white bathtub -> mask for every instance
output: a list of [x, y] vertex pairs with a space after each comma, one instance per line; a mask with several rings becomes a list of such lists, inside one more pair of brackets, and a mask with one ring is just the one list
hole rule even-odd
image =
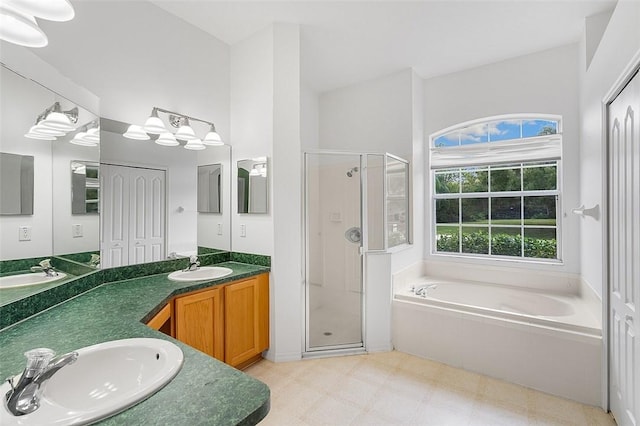
[[417, 295], [407, 287], [396, 291], [393, 302], [393, 339], [396, 350], [409, 353], [593, 405], [601, 405], [601, 354], [602, 348], [601, 327], [588, 302], [576, 295], [543, 293], [538, 291], [508, 286], [444, 280], [431, 278], [422, 278], [411, 283], [414, 287], [428, 286], [425, 296]]

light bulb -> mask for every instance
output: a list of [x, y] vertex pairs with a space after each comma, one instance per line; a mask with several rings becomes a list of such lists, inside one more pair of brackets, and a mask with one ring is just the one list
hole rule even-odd
[[206, 147], [202, 144], [201, 140], [196, 138], [188, 141], [184, 148], [190, 150], [204, 150]]
[[166, 132], [161, 134], [155, 142], [157, 144], [165, 146], [175, 146], [179, 145], [179, 143], [176, 139], [173, 134], [169, 132]]
[[167, 130], [162, 120], [158, 117], [156, 108], [154, 108], [150, 117], [146, 121], [143, 127], [144, 131], [150, 134], [159, 134], [166, 133]]
[[66, 135], [67, 132], [42, 126], [41, 123], [40, 123], [35, 126], [32, 127], [30, 131], [36, 134], [52, 136], [62, 136]]
[[71, 131], [75, 129], [70, 120], [64, 113], [54, 111], [49, 113], [45, 119], [38, 124], [40, 126], [65, 132], [65, 133]]
[[126, 138], [136, 140], [149, 140], [150, 138], [148, 134], [144, 132], [141, 126], [133, 124], [129, 126], [127, 130], [123, 135]]
[[0, 4], [0, 39], [19, 45], [29, 47], [45, 47], [48, 43], [48, 39], [45, 33], [39, 27], [33, 16], [23, 13], [7, 4]]
[[75, 14], [74, 8], [68, 0], [4, 0], [10, 5], [24, 13], [48, 20], [61, 22], [70, 20], [74, 18]]
[[215, 127], [212, 125], [209, 132], [206, 135], [202, 142], [203, 144], [208, 145], [215, 146], [222, 145], [224, 144], [220, 136], [216, 131]]
[[38, 133], [35, 133], [34, 130], [37, 126], [33, 125], [29, 130], [24, 136], [31, 139], [42, 140], [50, 140], [48, 141], [56, 140], [56, 138], [54, 135], [50, 135]]

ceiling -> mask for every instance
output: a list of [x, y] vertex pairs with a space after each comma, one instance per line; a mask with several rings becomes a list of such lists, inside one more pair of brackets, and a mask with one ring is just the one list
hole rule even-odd
[[304, 82], [318, 93], [368, 80], [411, 67], [424, 79], [454, 72], [579, 41], [584, 27], [584, 18], [612, 9], [616, 0], [568, 0], [436, 1], [405, 2], [401, 1], [265, 1], [149, 0], [154, 4], [230, 45], [237, 43], [273, 23], [294, 23], [300, 25], [301, 37], [302, 77]]

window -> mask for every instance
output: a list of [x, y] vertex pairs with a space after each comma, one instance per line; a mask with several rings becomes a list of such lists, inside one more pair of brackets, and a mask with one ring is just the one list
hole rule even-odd
[[459, 126], [436, 134], [431, 138], [432, 218], [433, 252], [437, 254], [452, 254], [480, 257], [518, 258], [522, 260], [560, 260], [559, 242], [561, 151], [560, 119], [556, 117], [533, 118], [512, 116], [507, 119], [492, 119]]

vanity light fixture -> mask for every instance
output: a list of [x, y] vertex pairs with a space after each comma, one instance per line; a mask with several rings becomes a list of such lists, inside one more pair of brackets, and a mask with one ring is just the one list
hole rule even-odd
[[0, 39], [16, 44], [28, 47], [45, 47], [48, 43], [48, 39], [45, 33], [41, 30], [34, 17], [54, 21], [67, 21], [73, 19], [75, 12], [71, 3], [67, 0], [3, 0], [0, 6]]
[[[151, 114], [145, 122], [144, 126], [131, 125], [127, 131], [123, 136], [131, 139], [142, 140], [146, 140], [150, 139], [149, 134], [155, 135], [159, 135], [155, 142], [160, 145], [167, 146], [177, 146], [181, 144], [178, 140], [187, 142], [183, 147], [190, 150], [201, 150], [207, 147], [204, 145], [214, 146], [225, 145], [216, 131], [215, 126], [212, 122], [196, 118], [157, 107], [153, 107]], [[191, 121], [201, 122], [210, 126], [210, 129], [203, 140], [199, 139], [191, 125]], [[159, 113], [163, 113], [167, 115], [166, 120], [171, 126], [178, 130], [174, 134], [167, 130], [165, 123], [159, 115]]]
[[74, 136], [69, 142], [76, 145], [91, 147], [97, 146], [100, 140], [99, 131], [99, 124], [97, 121], [93, 121], [81, 127], [80, 131], [74, 135]]

